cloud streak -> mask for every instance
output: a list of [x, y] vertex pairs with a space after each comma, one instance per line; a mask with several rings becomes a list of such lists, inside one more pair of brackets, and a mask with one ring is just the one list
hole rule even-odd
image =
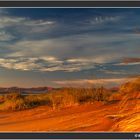
[[14, 39], [15, 37], [14, 36], [10, 34], [5, 32], [6, 31], [1, 31], [0, 34], [0, 41], [10, 41]]
[[119, 85], [125, 82], [131, 81], [132, 80], [136, 78], [118, 78], [104, 79], [100, 78], [102, 79], [96, 79], [88, 80], [90, 79], [75, 80], [69, 80], [57, 81], [53, 81], [60, 86], [69, 87], [87, 87], [106, 86]]
[[91, 20], [89, 20], [90, 23], [94, 25], [104, 24], [110, 22], [108, 23], [112, 22], [116, 22], [119, 21], [121, 17], [119, 16], [97, 16]]
[[76, 61], [72, 62], [74, 61], [64, 60], [66, 61], [58, 60], [57, 58], [48, 56], [49, 57], [45, 56], [47, 57], [33, 58], [23, 59], [18, 58], [18, 57], [13, 59], [13, 58], [6, 59], [0, 58], [0, 66], [4, 68], [11, 69], [26, 71], [41, 71], [45, 72], [50, 71], [64, 71], [71, 72], [84, 70], [94, 68], [94, 65], [89, 61], [82, 62]]
[[[85, 35], [78, 35], [56, 39], [31, 40], [29, 41], [20, 41], [16, 42], [11, 45], [6, 46], [9, 50], [5, 56], [1, 57], [1, 59], [6, 59], [6, 61], [10, 60], [16, 60], [17, 62], [13, 64], [13, 67], [9, 67], [9, 69], [28, 70], [46, 71], [65, 71], [70, 72], [86, 70], [95, 68], [96, 64], [106, 64], [114, 62], [117, 62], [113, 65], [117, 65], [117, 64], [122, 57], [131, 55], [133, 50], [135, 51], [134, 53], [138, 55], [138, 51], [136, 51], [131, 47], [127, 46], [128, 50], [127, 49], [128, 53], [124, 53], [127, 51], [123, 49], [120, 53], [120, 46], [115, 46], [117, 45], [112, 46], [113, 44], [110, 45], [110, 40], [111, 38], [111, 42], [122, 39], [122, 37], [118, 35], [114, 37], [109, 36], [111, 35], [105, 36], [100, 36], [96, 35], [96, 36], [92, 35], [88, 36], [84, 34]], [[127, 39], [123, 38], [126, 41], [130, 39], [126, 37], [128, 36], [123, 35]], [[1, 64], [1, 66], [6, 68], [8, 67], [3, 65], [5, 64]], [[37, 60], [35, 61], [31, 61], [33, 58]], [[99, 42], [101, 38], [102, 42]], [[9, 61], [9, 64], [13, 62]], [[124, 48], [126, 47], [125, 45]]]

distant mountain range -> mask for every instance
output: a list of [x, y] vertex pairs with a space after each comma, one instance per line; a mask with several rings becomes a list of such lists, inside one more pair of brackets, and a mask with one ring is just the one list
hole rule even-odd
[[[14, 93], [29, 94], [35, 94], [48, 93], [48, 91], [57, 90], [57, 89], [66, 88], [64, 87], [59, 88], [47, 87], [37, 87], [27, 88], [13, 87], [3, 88], [5, 87], [0, 87], [0, 94]], [[111, 90], [109, 91], [115, 92], [119, 90], [119, 88], [117, 87], [113, 87], [108, 89]]]
[[49, 91], [54, 89], [55, 88], [49, 87], [40, 87], [26, 88], [12, 87], [6, 88], [0, 87], [0, 94], [13, 93], [29, 94], [33, 94], [46, 93]]

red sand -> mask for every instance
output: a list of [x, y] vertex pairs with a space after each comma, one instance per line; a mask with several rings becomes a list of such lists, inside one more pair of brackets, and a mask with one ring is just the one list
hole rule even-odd
[[[112, 115], [117, 113], [118, 111], [118, 103], [111, 104], [107, 105], [104, 105], [100, 103], [95, 103], [93, 104], [87, 104], [66, 108], [59, 110], [51, 110], [46, 106], [42, 106], [32, 109], [22, 111], [5, 113], [4, 112], [0, 113], [0, 131], [93, 131], [91, 132], [98, 131], [125, 131], [125, 129], [123, 130], [120, 125], [116, 124], [122, 121], [124, 122], [122, 118], [115, 117], [113, 116], [112, 118]], [[139, 131], [140, 129], [140, 119], [138, 120], [137, 118], [137, 123], [139, 123], [137, 129], [136, 128], [136, 127], [132, 128], [132, 131]]]

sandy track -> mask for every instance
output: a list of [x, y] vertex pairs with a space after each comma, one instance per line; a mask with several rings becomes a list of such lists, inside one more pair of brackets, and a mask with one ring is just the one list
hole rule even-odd
[[[108, 117], [109, 115], [116, 114], [118, 111], [118, 105], [117, 103], [108, 105], [103, 105], [99, 103], [95, 103], [97, 104], [85, 104], [83, 105], [66, 108], [60, 110], [56, 110], [54, 111], [49, 108], [46, 106], [42, 106], [32, 109], [16, 112], [4, 113], [0, 113], [0, 131], [110, 131], [114, 130], [112, 129], [116, 122], [116, 119]], [[123, 120], [118, 120], [121, 121]], [[118, 130], [120, 129], [115, 129]]]
[[43, 106], [28, 110], [16, 112], [4, 113], [0, 113], [0, 131], [105, 131], [109, 130], [109, 129], [113, 122], [105, 116], [113, 112], [111, 111], [110, 113], [110, 107], [111, 109], [114, 107], [110, 106], [104, 106], [100, 104], [86, 104], [84, 105], [76, 106], [54, 111], [49, 109], [47, 106]]

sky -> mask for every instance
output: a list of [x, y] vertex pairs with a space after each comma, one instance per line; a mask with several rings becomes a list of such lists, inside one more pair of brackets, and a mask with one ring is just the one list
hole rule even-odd
[[116, 86], [114, 84], [119, 84], [129, 77], [140, 75], [140, 8], [71, 8], [0, 8], [0, 87], [9, 87], [13, 86], [24, 87], [49, 86], [57, 87], [66, 86], [85, 86], [99, 84]]

